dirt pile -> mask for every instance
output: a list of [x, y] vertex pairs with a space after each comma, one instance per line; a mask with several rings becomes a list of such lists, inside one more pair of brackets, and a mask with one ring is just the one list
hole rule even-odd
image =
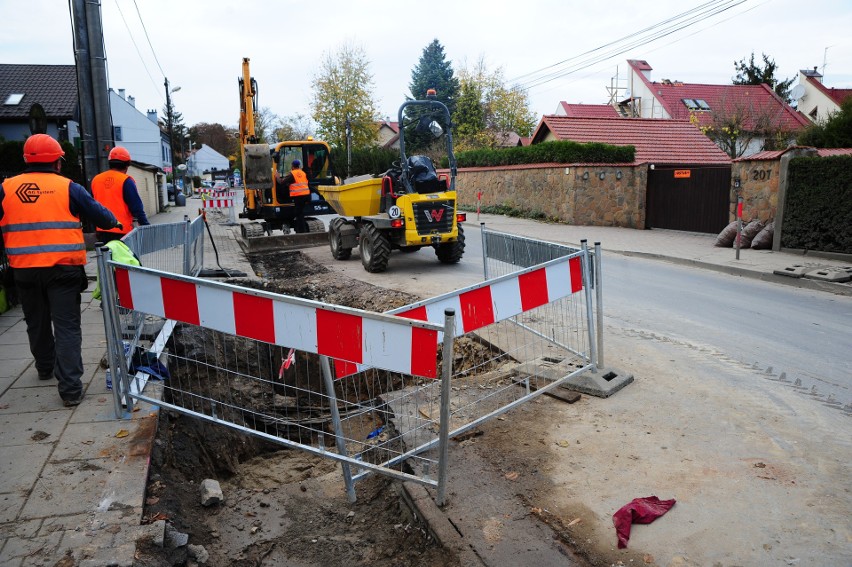
[[[439, 547], [400, 501], [395, 482], [376, 475], [356, 484], [357, 502], [351, 505], [345, 495], [339, 464], [200, 420], [161, 410], [158, 435], [152, 458], [144, 516], [146, 523], [165, 519], [175, 530], [188, 535], [189, 545], [202, 545], [208, 554], [207, 565], [300, 565], [451, 566], [458, 563], [451, 553]], [[256, 272], [264, 276], [263, 282], [229, 281], [308, 299], [380, 312], [410, 303], [418, 298], [401, 292], [380, 289], [362, 282], [344, 280], [297, 252], [276, 252], [251, 258]], [[249, 373], [267, 374], [275, 371], [273, 362], [281, 357], [280, 347], [268, 346], [268, 352], [245, 355], [245, 350], [237, 346], [210, 348], [218, 339], [206, 331], [181, 327], [175, 331], [173, 349], [184, 354], [205, 344], [226, 367], [231, 358], [240, 357], [257, 365]], [[199, 561], [189, 555], [187, 545], [170, 550], [151, 545], [140, 545], [137, 566], [195, 565]], [[206, 508], [200, 504], [199, 485], [206, 477], [220, 480], [226, 500], [223, 505]], [[255, 395], [247, 384], [238, 394], [248, 399]], [[186, 378], [177, 370], [171, 378], [177, 382]], [[289, 392], [283, 391], [276, 397], [279, 403]], [[270, 400], [254, 400], [261, 405]]]

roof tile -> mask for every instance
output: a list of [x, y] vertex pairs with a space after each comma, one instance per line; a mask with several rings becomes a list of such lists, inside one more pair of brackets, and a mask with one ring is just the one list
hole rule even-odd
[[636, 163], [683, 164], [729, 164], [731, 159], [694, 125], [684, 120], [625, 118], [574, 118], [565, 116], [545, 115], [534, 135], [534, 141], [543, 138], [542, 129], [546, 128], [560, 140], [569, 140], [579, 142], [597, 142], [623, 146], [632, 145], [636, 148], [635, 159]]
[[[73, 119], [77, 113], [78, 97], [76, 69], [75, 65], [40, 65], [18, 64], [0, 64], [0, 120], [19, 120], [28, 118], [30, 107], [35, 103], [40, 103], [49, 119]], [[24, 94], [19, 105], [3, 105], [10, 94]]]

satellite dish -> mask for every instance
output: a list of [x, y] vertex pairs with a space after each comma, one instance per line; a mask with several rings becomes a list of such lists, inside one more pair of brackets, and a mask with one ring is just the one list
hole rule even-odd
[[39, 103], [35, 103], [31, 105], [28, 116], [29, 120], [29, 127], [32, 134], [43, 134], [47, 132], [47, 119], [45, 111]]
[[792, 99], [796, 100], [803, 99], [805, 96], [806, 89], [805, 89], [804, 85], [798, 84], [791, 90], [790, 95]]

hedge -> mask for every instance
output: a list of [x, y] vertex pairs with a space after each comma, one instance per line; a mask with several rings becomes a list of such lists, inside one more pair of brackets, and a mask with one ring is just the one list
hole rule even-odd
[[[22, 172], [26, 167], [23, 157], [23, 141], [0, 141], [0, 177], [8, 177], [16, 175]], [[69, 142], [61, 142], [60, 144], [65, 153], [62, 163], [62, 167], [61, 174], [84, 186], [86, 184], [78, 157], [78, 153], [74, 145]]]
[[832, 156], [823, 158], [800, 157], [792, 159], [789, 165], [787, 190], [781, 240], [781, 247], [788, 248], [852, 254], [852, 156]]
[[484, 149], [461, 152], [456, 156], [458, 167], [485, 167], [545, 163], [630, 163], [634, 161], [636, 149], [632, 146], [616, 146], [600, 143], [581, 143], [569, 141], [554, 141], [529, 146], [493, 149]]

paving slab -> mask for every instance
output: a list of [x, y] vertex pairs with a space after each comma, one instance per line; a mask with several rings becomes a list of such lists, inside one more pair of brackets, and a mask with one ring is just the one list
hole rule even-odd
[[4, 470], [0, 478], [0, 494], [20, 492], [25, 493], [30, 490], [37, 481], [39, 473], [53, 449], [53, 444], [40, 444], [38, 445], [17, 445], [3, 447], [2, 456], [0, 456], [0, 469]]
[[64, 409], [40, 413], [21, 413], [0, 415], [0, 429], [4, 432], [0, 439], [0, 446], [5, 447], [20, 445], [43, 444], [53, 444], [59, 439], [70, 417], [70, 413]]
[[54, 533], [44, 536], [37, 536], [33, 538], [21, 538], [15, 537], [8, 539], [0, 552], [0, 565], [7, 566], [27, 565], [40, 566], [54, 565], [56, 561], [55, 553], [60, 544], [62, 533]]
[[16, 519], [26, 500], [27, 493], [18, 493], [0, 494], [0, 523], [8, 522], [12, 522]]
[[[64, 408], [62, 401], [58, 393], [56, 383], [52, 381], [42, 381], [42, 385], [31, 387], [18, 387], [17, 383], [3, 394], [2, 403], [0, 407], [0, 416], [14, 413], [29, 412], [42, 412], [58, 410]], [[71, 408], [65, 408], [67, 412]]]
[[105, 462], [100, 459], [91, 459], [46, 464], [20, 515], [21, 518], [42, 518], [54, 515], [58, 508], [67, 514], [77, 514], [92, 511], [93, 506], [102, 511], [121, 509], [125, 507], [138, 508], [141, 513], [145, 482], [147, 475], [147, 462], [142, 459], [135, 459], [136, 462], [121, 463], [120, 468], [115, 462]]

